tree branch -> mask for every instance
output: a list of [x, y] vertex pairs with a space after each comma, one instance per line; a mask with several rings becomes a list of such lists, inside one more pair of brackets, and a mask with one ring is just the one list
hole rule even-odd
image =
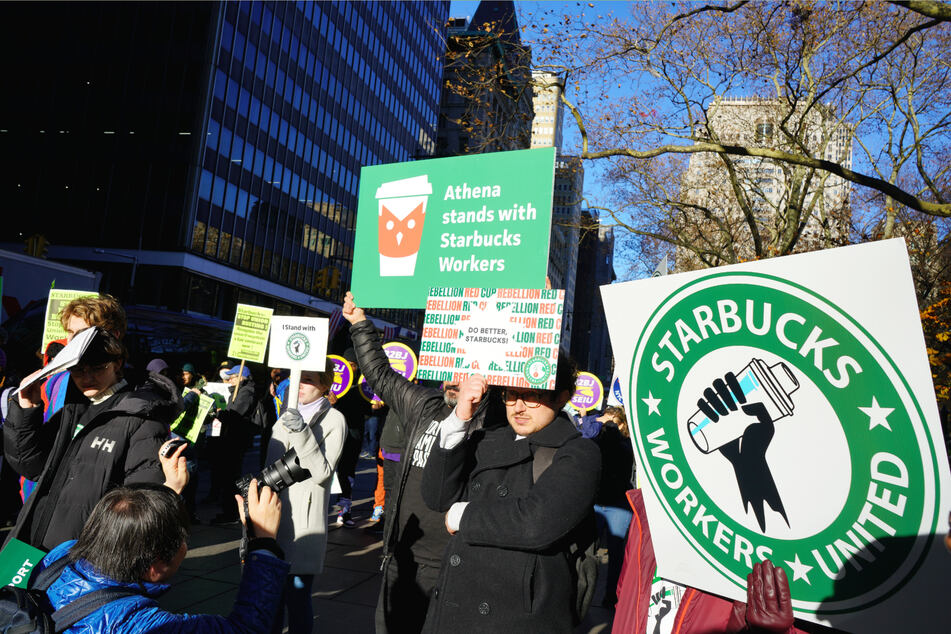
[[932, 0], [908, 0], [898, 1], [892, 0], [890, 3], [901, 7], [924, 16], [943, 21], [951, 21], [951, 5], [945, 3]]
[[[592, 152], [588, 151], [587, 136], [582, 126], [583, 142], [581, 158], [589, 160], [622, 156], [637, 159], [649, 159], [668, 154], [690, 154], [708, 152], [731, 155], [761, 157], [829, 172], [857, 184], [877, 190], [895, 199], [908, 207], [933, 216], [951, 217], [951, 203], [936, 203], [920, 199], [893, 184], [878, 178], [857, 172], [831, 161], [799, 155], [763, 147], [750, 147], [704, 142], [700, 142], [690, 145], [665, 145], [642, 151], [620, 148], [609, 149]], [[578, 123], [582, 125], [580, 113], [569, 104]]]

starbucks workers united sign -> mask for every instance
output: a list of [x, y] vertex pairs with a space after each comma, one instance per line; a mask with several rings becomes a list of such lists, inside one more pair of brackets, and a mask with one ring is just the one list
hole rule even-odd
[[951, 557], [936, 547], [936, 535], [948, 529], [948, 470], [903, 242], [899, 240], [607, 287], [602, 290], [626, 404], [634, 423], [634, 442], [661, 576], [732, 598], [745, 599], [746, 576], [754, 563], [767, 558], [787, 571], [797, 616], [857, 631], [886, 631], [920, 617], [928, 632], [927, 606], [913, 616], [908, 610], [947, 578]]

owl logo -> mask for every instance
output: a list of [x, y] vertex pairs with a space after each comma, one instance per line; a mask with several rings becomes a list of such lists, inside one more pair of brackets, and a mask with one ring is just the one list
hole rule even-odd
[[408, 215], [401, 219], [396, 216], [385, 204], [381, 204], [379, 216], [379, 250], [380, 254], [388, 257], [399, 258], [410, 256], [419, 251], [422, 234], [422, 228], [424, 220], [424, 204], [417, 205]]
[[416, 262], [421, 243], [428, 199], [432, 192], [432, 186], [426, 175], [382, 183], [375, 194], [378, 201], [378, 245], [380, 257], [380, 276], [414, 276]]

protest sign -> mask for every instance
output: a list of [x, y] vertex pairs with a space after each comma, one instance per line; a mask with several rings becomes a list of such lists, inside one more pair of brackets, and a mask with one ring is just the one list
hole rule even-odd
[[[418, 368], [418, 362], [415, 354], [411, 348], [402, 342], [386, 342], [382, 347], [389, 361], [391, 368], [411, 382], [416, 376]], [[383, 403], [382, 399], [376, 394], [366, 380], [365, 376], [361, 376], [358, 387], [363, 398], [372, 403]]]
[[268, 337], [273, 309], [244, 304], [237, 304], [235, 320], [228, 351], [228, 357], [259, 363], [263, 363], [267, 349]]
[[297, 368], [306, 370], [323, 371], [325, 367], [328, 327], [328, 319], [322, 318], [277, 316], [272, 318], [272, 329], [268, 357], [268, 365], [277, 368]]
[[951, 576], [951, 560], [941, 544], [951, 506], [951, 482], [907, 254], [899, 239], [601, 287], [602, 295], [628, 415], [660, 574], [670, 580], [745, 601], [746, 576], [754, 562], [767, 558], [787, 571], [796, 616], [852, 632], [946, 631], [947, 607], [934, 596]]
[[301, 370], [323, 371], [326, 366], [326, 357], [329, 322], [328, 318], [296, 317], [272, 317], [272, 329], [268, 351], [268, 364], [272, 367], [290, 369], [289, 385], [287, 395], [287, 405], [288, 409], [297, 407]]
[[45, 316], [41, 349], [44, 353], [49, 343], [53, 341], [66, 338], [67, 334], [60, 321], [60, 314], [65, 306], [74, 299], [90, 296], [94, 297], [99, 294], [83, 290], [50, 289]]
[[334, 364], [334, 382], [329, 391], [337, 398], [344, 396], [352, 386], [354, 378], [354, 370], [347, 360], [337, 355], [327, 355], [327, 358], [332, 360]]
[[582, 414], [592, 410], [599, 410], [603, 401], [604, 393], [604, 388], [599, 378], [590, 372], [582, 371], [577, 373], [576, 386], [575, 392], [570, 400], [571, 405]]
[[367, 401], [371, 403], [377, 403], [382, 404], [383, 402], [381, 398], [374, 391], [367, 381], [365, 376], [361, 375], [361, 376], [358, 382], [358, 389], [361, 396]]
[[46, 554], [45, 552], [17, 539], [11, 539], [0, 552], [0, 587], [9, 586], [21, 588], [26, 588], [33, 570], [41, 561]]
[[624, 405], [623, 396], [621, 390], [621, 383], [616, 370], [612, 379], [611, 388], [607, 398], [607, 405], [610, 406], [620, 407]]
[[[190, 414], [187, 410], [182, 412], [171, 425], [171, 431], [193, 443], [197, 442], [199, 436], [206, 417], [215, 402], [214, 398], [205, 394], [198, 395], [199, 401], [197, 406]], [[190, 391], [187, 389], [183, 391], [183, 397]]]
[[564, 289], [433, 288], [427, 303], [420, 349], [420, 363], [419, 378], [459, 383], [473, 373], [485, 376], [489, 384], [554, 389], [564, 301]]
[[361, 174], [354, 255], [352, 290], [361, 307], [425, 308], [430, 286], [505, 287], [524, 288], [542, 286], [547, 271], [555, 161], [554, 147], [362, 167]]

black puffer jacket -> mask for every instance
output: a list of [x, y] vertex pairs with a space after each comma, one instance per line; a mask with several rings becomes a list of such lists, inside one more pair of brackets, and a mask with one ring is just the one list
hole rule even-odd
[[38, 484], [21, 511], [15, 527], [8, 536], [48, 550], [64, 541], [77, 538], [93, 507], [108, 490], [120, 485], [138, 482], [163, 483], [164, 477], [158, 458], [158, 450], [169, 434], [169, 425], [183, 409], [181, 397], [175, 383], [158, 374], [151, 373], [142, 386], [133, 390], [127, 387], [110, 397], [102, 409], [76, 433], [76, 427], [90, 403], [70, 382], [64, 407], [44, 425], [42, 406], [23, 409], [16, 399], [11, 399], [9, 417], [4, 427], [4, 448], [6, 458], [13, 469], [29, 479], [38, 480]]
[[[478, 432], [450, 451], [434, 447], [424, 473], [422, 494], [427, 504], [436, 511], [448, 511], [454, 502], [468, 501], [457, 532], [449, 540], [436, 592], [430, 605], [425, 632], [571, 632], [575, 585], [567, 553], [575, 531], [590, 512], [598, 484], [601, 458], [596, 444], [582, 437], [566, 415], [560, 413], [549, 425], [519, 441], [511, 427], [496, 427]], [[533, 455], [539, 446], [556, 448], [551, 464], [533, 485]]]

